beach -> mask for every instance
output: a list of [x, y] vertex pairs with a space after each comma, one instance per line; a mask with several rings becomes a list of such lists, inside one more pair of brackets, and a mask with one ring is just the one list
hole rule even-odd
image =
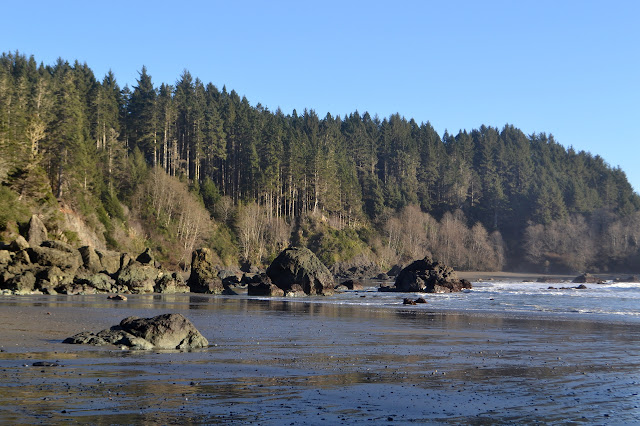
[[[16, 424], [78, 423], [82, 424], [181, 423], [326, 424], [388, 423], [451, 423], [458, 424], [571, 423], [626, 424], [640, 421], [640, 323], [525, 314], [431, 311], [425, 307], [335, 304], [320, 296], [278, 301], [262, 298], [186, 294], [182, 295], [132, 295], [124, 302], [107, 300], [105, 295], [75, 296], [5, 296], [0, 299], [0, 339], [0, 422]], [[61, 340], [83, 330], [98, 332], [131, 315], [146, 317], [177, 311], [187, 316], [210, 342], [209, 348], [189, 352], [169, 351], [131, 351], [118, 348], [63, 344]]]

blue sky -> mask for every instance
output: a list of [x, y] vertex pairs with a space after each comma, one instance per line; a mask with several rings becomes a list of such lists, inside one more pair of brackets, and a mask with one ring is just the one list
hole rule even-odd
[[602, 156], [611, 166], [623, 168], [636, 191], [640, 191], [640, 139], [636, 127], [640, 121], [640, 1], [527, 1], [294, 1], [219, 1], [146, 2], [117, 0], [108, 2], [50, 1], [11, 2], [2, 6], [5, 19], [0, 27], [1, 51], [18, 51], [50, 65], [58, 58], [86, 62], [100, 80], [110, 68], [121, 86], [134, 84], [144, 64], [156, 85], [175, 82], [185, 68], [202, 81], [235, 90], [253, 105], [260, 103], [274, 111], [278, 106], [286, 113], [312, 108], [320, 115], [344, 115], [357, 110], [385, 117], [396, 112], [420, 122], [429, 121], [441, 135], [446, 128], [450, 133], [477, 128], [483, 124], [501, 128], [508, 122], [528, 133], [552, 133], [559, 143]]

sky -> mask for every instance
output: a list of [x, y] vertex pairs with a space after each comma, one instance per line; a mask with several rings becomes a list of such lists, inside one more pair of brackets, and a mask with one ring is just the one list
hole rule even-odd
[[175, 83], [185, 69], [204, 82], [238, 92], [254, 106], [259, 103], [273, 111], [279, 107], [286, 114], [313, 108], [321, 118], [328, 114], [344, 116], [357, 110], [384, 118], [396, 113], [420, 123], [429, 121], [440, 134], [476, 129], [483, 125], [500, 128], [509, 123], [527, 134], [547, 132], [564, 146], [602, 156], [609, 165], [623, 169], [637, 193], [640, 189], [640, 133], [635, 129], [640, 122], [640, 1], [543, 0], [483, 1], [444, 0], [440, 1], [299, 1], [115, 1], [104, 2], [70, 1], [37, 1], [9, 2], [1, 7], [5, 18], [0, 26], [0, 50], [32, 55], [38, 63], [54, 64], [57, 59], [87, 63], [99, 80], [111, 69], [121, 87], [136, 86], [141, 68], [145, 65], [155, 85]]

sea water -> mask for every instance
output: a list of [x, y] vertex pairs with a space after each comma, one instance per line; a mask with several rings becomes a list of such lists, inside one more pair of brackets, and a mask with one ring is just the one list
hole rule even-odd
[[[363, 290], [347, 291], [329, 297], [311, 298], [277, 298], [294, 302], [353, 305], [367, 307], [377, 307], [402, 308], [429, 311], [452, 311], [481, 315], [538, 316], [542, 317], [551, 316], [580, 320], [640, 322], [640, 283], [627, 283], [607, 282], [603, 284], [586, 284], [587, 289], [576, 289], [577, 284], [562, 282], [529, 283], [514, 281], [485, 281], [473, 283], [473, 289], [455, 293], [436, 294], [383, 292], [378, 291], [379, 283], [369, 281]], [[405, 298], [413, 299], [424, 298], [428, 303], [409, 306], [402, 304]]]

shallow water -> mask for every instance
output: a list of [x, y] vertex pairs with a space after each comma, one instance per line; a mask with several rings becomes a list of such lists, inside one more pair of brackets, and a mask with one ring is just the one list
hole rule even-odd
[[[273, 299], [231, 296], [179, 295], [130, 296], [127, 302], [107, 301], [104, 295], [80, 296], [13, 296], [0, 298], [0, 348], [0, 423], [165, 423], [349, 424], [371, 422], [482, 424], [509, 423], [637, 423], [640, 419], [640, 326], [634, 314], [594, 313], [575, 311], [575, 305], [598, 306], [581, 292], [562, 290], [553, 306], [573, 305], [562, 310], [534, 308], [550, 296], [545, 285], [486, 283], [465, 294], [429, 296], [427, 305], [402, 306], [402, 298], [416, 295], [354, 291], [327, 298]], [[167, 312], [183, 312], [210, 341], [210, 348], [191, 352], [163, 351], [140, 352], [62, 344], [63, 339], [82, 330], [100, 331], [131, 315], [148, 317]], [[56, 362], [58, 367], [35, 367], [37, 361]], [[596, 291], [609, 291], [605, 285]]]

